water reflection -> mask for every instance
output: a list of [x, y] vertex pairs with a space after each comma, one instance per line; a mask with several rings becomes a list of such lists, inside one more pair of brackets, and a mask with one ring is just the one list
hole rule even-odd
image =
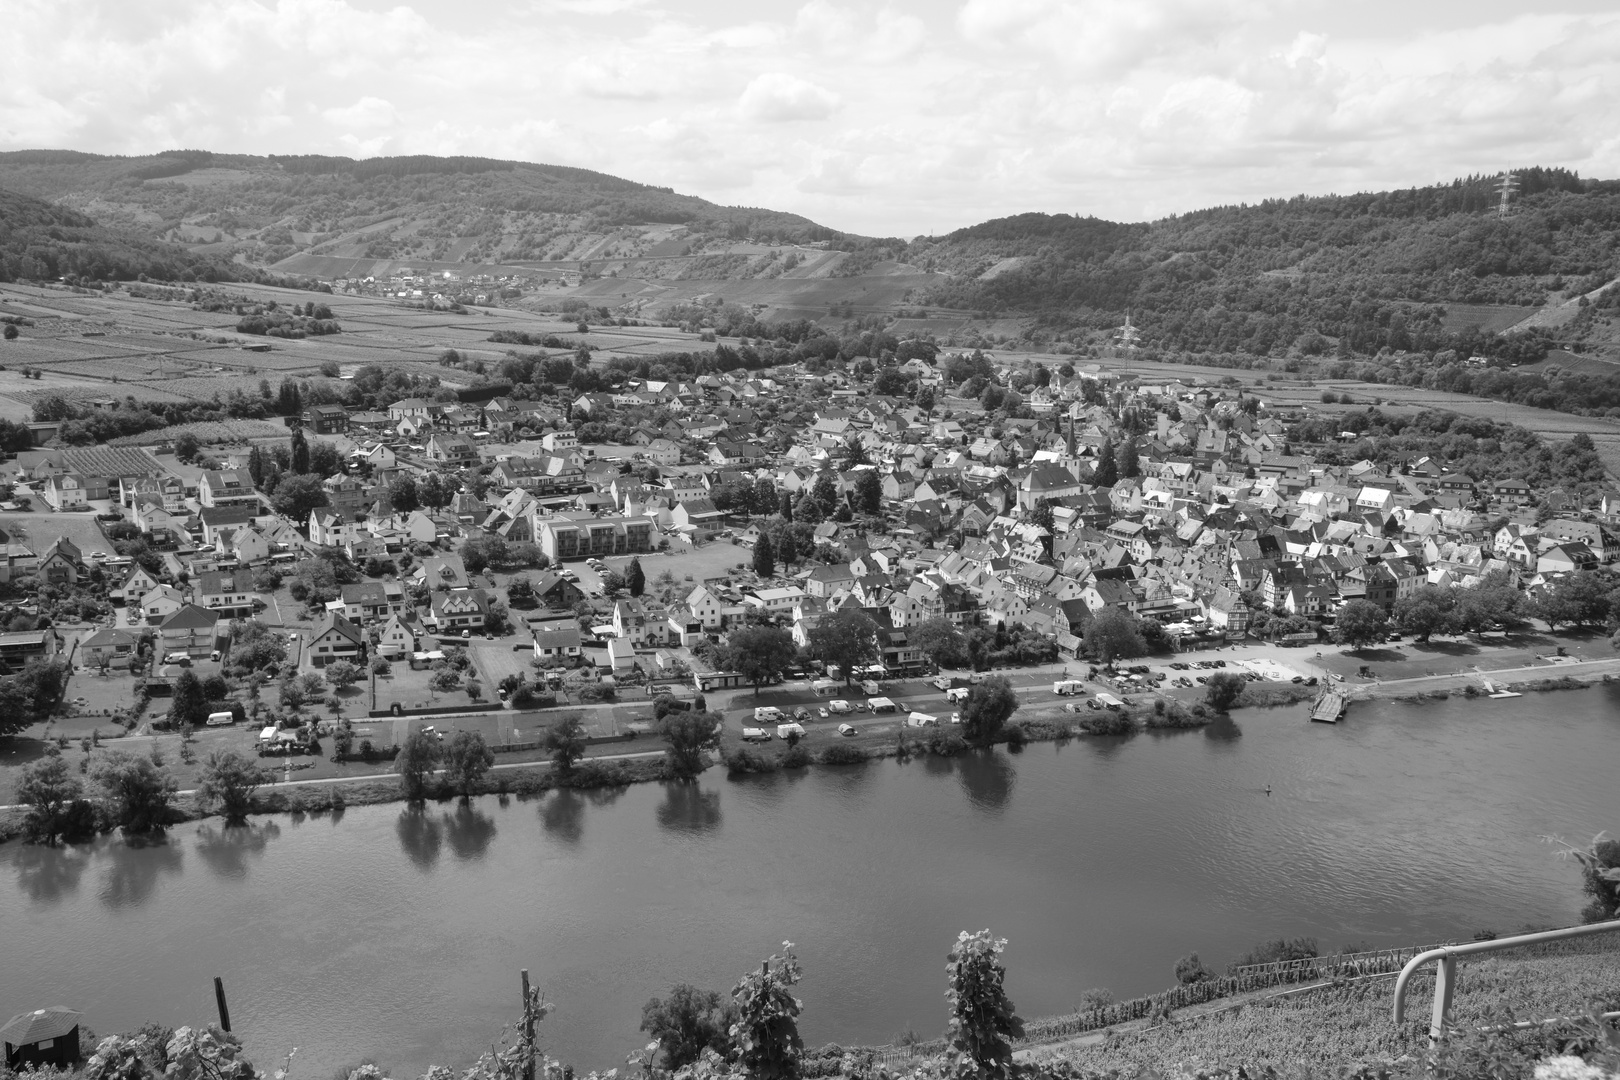
[[196, 850], [211, 870], [221, 877], [240, 878], [245, 876], [249, 857], [262, 855], [269, 842], [280, 835], [282, 829], [272, 817], [250, 823], [231, 823], [217, 824], [206, 822], [198, 826]]
[[998, 812], [1008, 806], [1016, 777], [1016, 770], [1007, 758], [993, 749], [966, 753], [954, 759], [958, 781], [975, 807]]
[[572, 846], [577, 845], [582, 838], [585, 799], [577, 789], [559, 789], [545, 797], [540, 808], [540, 819], [544, 829], [559, 840]]
[[665, 783], [665, 799], [657, 809], [657, 819], [660, 826], [673, 831], [700, 833], [712, 831], [718, 828], [721, 816], [719, 792], [703, 791], [697, 784]]
[[482, 859], [497, 830], [493, 818], [474, 807], [469, 800], [461, 800], [453, 812], [444, 815], [450, 847], [456, 857], [462, 860]]
[[180, 848], [165, 837], [150, 838], [128, 838], [110, 842], [107, 847], [107, 870], [99, 896], [104, 903], [113, 908], [140, 905], [149, 897], [160, 875], [177, 873], [182, 869], [183, 854]]
[[1221, 744], [1226, 744], [1221, 749], [1235, 749], [1235, 743], [1242, 737], [1242, 731], [1238, 724], [1228, 715], [1222, 715], [1203, 729], [1206, 739]]
[[440, 824], [420, 806], [409, 806], [400, 812], [395, 828], [403, 849], [411, 860], [420, 870], [431, 870], [438, 860], [443, 837]]
[[16, 860], [19, 884], [33, 903], [51, 903], [77, 891], [80, 878], [90, 861], [91, 853], [89, 845], [68, 845], [61, 847], [48, 847], [36, 845], [25, 845], [19, 849]]

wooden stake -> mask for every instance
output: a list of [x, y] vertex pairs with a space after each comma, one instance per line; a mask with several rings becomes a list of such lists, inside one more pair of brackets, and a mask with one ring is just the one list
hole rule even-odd
[[221, 1029], [228, 1033], [232, 1030], [226, 997], [221, 978], [216, 976], [214, 980], [214, 986]]
[[528, 969], [523, 969], [521, 973], [522, 998], [523, 1002], [523, 1031], [527, 1051], [524, 1068], [524, 1080], [534, 1080], [535, 1074], [535, 1029]]

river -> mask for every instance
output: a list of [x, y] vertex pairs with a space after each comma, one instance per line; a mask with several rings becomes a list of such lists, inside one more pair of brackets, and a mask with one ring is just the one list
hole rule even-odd
[[230, 830], [217, 820], [176, 827], [165, 842], [140, 847], [112, 838], [65, 850], [0, 847], [0, 1017], [43, 1005], [69, 1004], [98, 1032], [213, 1019], [212, 976], [224, 977], [235, 1025], [261, 1069], [299, 1046], [294, 1075], [319, 1080], [365, 1057], [414, 1077], [430, 1062], [463, 1063], [488, 1045], [518, 1006], [518, 970], [526, 966], [557, 1009], [542, 1025], [549, 1051], [584, 1067], [611, 1067], [640, 1042], [640, 1005], [678, 980], [722, 990], [790, 938], [805, 965], [803, 1030], [808, 1042], [882, 1043], [909, 1029], [933, 1037], [944, 1027], [944, 957], [958, 930], [988, 927], [1008, 939], [1009, 991], [1026, 1017], [1068, 1011], [1091, 986], [1129, 995], [1169, 986], [1175, 959], [1193, 951], [1219, 967], [1265, 937], [1313, 935], [1327, 948], [1424, 942], [1575, 919], [1581, 904], [1576, 869], [1537, 838], [1553, 832], [1577, 841], [1620, 824], [1615, 768], [1620, 737], [1620, 685], [1501, 701], [1359, 702], [1338, 727], [1305, 723], [1302, 707], [1248, 712], [1204, 731], [1031, 745], [1026, 750], [803, 771], [734, 781], [711, 769], [697, 785], [437, 804], [416, 812], [391, 804], [314, 817], [267, 817]]

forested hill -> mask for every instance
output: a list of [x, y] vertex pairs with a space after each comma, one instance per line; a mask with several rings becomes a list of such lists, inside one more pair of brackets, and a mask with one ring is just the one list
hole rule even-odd
[[1128, 311], [1147, 344], [1170, 350], [1275, 355], [1292, 347], [1370, 356], [1383, 348], [1432, 350], [1443, 342], [1447, 305], [1545, 305], [1591, 292], [1620, 274], [1620, 181], [1589, 181], [1564, 169], [1522, 169], [1509, 216], [1498, 216], [1494, 177], [1472, 177], [1437, 186], [1348, 196], [1302, 197], [1215, 208], [1134, 226], [1063, 215], [1026, 214], [984, 223], [938, 238], [918, 238], [893, 255], [948, 275], [926, 298], [935, 305], [986, 313], [1037, 315], [1052, 330], [1117, 327]]
[[[761, 209], [722, 206], [670, 190], [583, 169], [485, 158], [413, 156], [365, 159], [312, 155], [260, 157], [184, 149], [138, 159], [44, 149], [0, 153], [0, 187], [77, 209], [101, 222], [264, 266], [300, 252], [356, 258], [391, 258], [489, 262], [581, 258], [622, 226], [676, 226], [682, 238], [753, 237], [796, 241], [837, 240], [840, 235], [796, 215]], [[645, 234], [617, 238], [622, 249], [653, 248], [669, 233]]]
[[0, 188], [0, 282], [22, 278], [49, 279], [71, 275], [92, 280], [129, 280], [144, 275], [162, 280], [236, 280], [253, 276], [253, 270], [214, 255], [195, 252], [153, 238], [136, 230], [108, 228], [81, 213]]

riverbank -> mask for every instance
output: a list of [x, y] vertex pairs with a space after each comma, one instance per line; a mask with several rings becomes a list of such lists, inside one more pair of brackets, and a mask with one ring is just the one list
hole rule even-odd
[[[1195, 701], [1198, 693], [1163, 692], [1131, 702], [1124, 710], [1089, 709], [1079, 700], [1024, 705], [993, 743], [1015, 751], [1027, 743], [1058, 742], [1091, 737], [1127, 737], [1145, 732], [1200, 729], [1239, 718], [1210, 711]], [[730, 735], [729, 726], [710, 762], [734, 777], [813, 767], [848, 767], [886, 758], [953, 757], [973, 750], [954, 727], [870, 729], [814, 748], [801, 743], [778, 751], [742, 742]], [[1399, 679], [1333, 683], [1353, 701], [1380, 698], [1409, 701], [1489, 696], [1485, 686], [1517, 694], [1580, 689], [1620, 678], [1620, 657], [1590, 660], [1567, 659], [1557, 663]], [[600, 752], [583, 760], [564, 784], [548, 760], [503, 761], [494, 766], [472, 795], [537, 795], [562, 787], [589, 790], [668, 780], [662, 749], [624, 753]], [[396, 773], [269, 781], [256, 793], [251, 815], [340, 811], [346, 807], [407, 801]], [[1289, 683], [1253, 682], [1245, 687], [1236, 712], [1297, 704], [1316, 696], [1317, 689]], [[179, 791], [169, 823], [176, 824], [219, 816], [202, 804], [198, 790]], [[22, 838], [26, 806], [0, 806], [0, 845]], [[460, 794], [443, 787], [431, 797], [446, 802]]]

